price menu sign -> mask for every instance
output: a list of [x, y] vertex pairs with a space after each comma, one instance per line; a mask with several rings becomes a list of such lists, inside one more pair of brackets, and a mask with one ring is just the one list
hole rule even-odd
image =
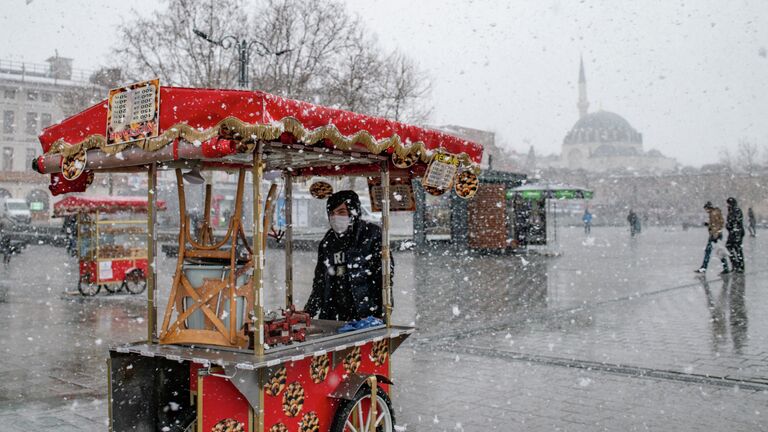
[[439, 152], [434, 155], [423, 178], [423, 186], [437, 188], [443, 190], [448, 190], [451, 186], [459, 165], [459, 160], [455, 155]]
[[[392, 178], [390, 181], [390, 211], [415, 211], [415, 200], [412, 185], [410, 179], [406, 178]], [[375, 177], [368, 180], [370, 198], [371, 202], [371, 208], [373, 212], [378, 212], [382, 211], [383, 188], [381, 185], [381, 178]]]
[[128, 86], [110, 90], [108, 98], [107, 131], [107, 145], [114, 145], [159, 136], [159, 79], [155, 79], [132, 84]]

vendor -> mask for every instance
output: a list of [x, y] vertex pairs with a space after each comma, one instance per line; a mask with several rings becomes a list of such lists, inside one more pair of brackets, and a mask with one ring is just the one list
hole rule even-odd
[[328, 200], [326, 206], [331, 228], [325, 235], [320, 243], [312, 291], [304, 309], [313, 317], [319, 313], [319, 319], [346, 321], [358, 320], [371, 316], [382, 318], [384, 313], [382, 302], [382, 284], [381, 229], [378, 225], [362, 220], [360, 199], [354, 191], [347, 190], [335, 193]]

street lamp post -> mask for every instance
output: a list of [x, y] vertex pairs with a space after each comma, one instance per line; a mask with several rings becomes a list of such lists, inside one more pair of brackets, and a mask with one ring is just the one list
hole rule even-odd
[[[238, 88], [242, 90], [248, 90], [249, 85], [248, 72], [248, 67], [250, 60], [250, 52], [254, 46], [258, 46], [257, 54], [261, 56], [272, 54], [279, 56], [291, 51], [290, 48], [283, 50], [273, 52], [262, 42], [256, 39], [249, 41], [244, 38], [240, 39], [233, 35], [228, 35], [223, 37], [219, 40], [214, 40], [206, 33], [197, 29], [193, 29], [194, 34], [212, 44], [227, 50], [231, 48], [237, 51], [239, 67]], [[214, 179], [212, 176], [205, 179], [207, 193], [210, 193], [208, 186], [212, 187]], [[197, 170], [197, 176], [192, 175], [191, 178], [200, 181], [200, 174]], [[194, 172], [194, 170], [185, 174], [185, 178]]]
[[233, 49], [237, 51], [238, 55], [239, 70], [238, 87], [244, 90], [248, 89], [249, 82], [248, 73], [248, 65], [250, 61], [250, 52], [256, 44], [262, 50], [257, 50], [257, 54], [261, 56], [272, 54], [279, 56], [291, 51], [291, 49], [287, 49], [274, 52], [270, 51], [263, 42], [256, 40], [249, 41], [245, 39], [238, 39], [236, 36], [230, 35], [225, 36], [219, 40], [212, 39], [208, 34], [197, 29], [193, 29], [194, 33], [208, 42], [214, 45], [220, 46], [224, 49]]

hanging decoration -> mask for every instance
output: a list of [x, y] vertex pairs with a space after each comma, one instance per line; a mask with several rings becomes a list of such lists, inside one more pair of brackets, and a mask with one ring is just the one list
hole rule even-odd
[[317, 199], [325, 199], [333, 194], [333, 186], [325, 181], [316, 181], [310, 186], [309, 191], [311, 196]]
[[61, 158], [61, 173], [64, 180], [73, 181], [79, 178], [85, 170], [87, 159], [87, 155], [85, 150], [81, 149], [81, 150], [73, 154]]
[[454, 183], [454, 188], [456, 195], [462, 198], [467, 199], [474, 197], [478, 189], [479, 183], [478, 176], [469, 170], [465, 170], [458, 174]]

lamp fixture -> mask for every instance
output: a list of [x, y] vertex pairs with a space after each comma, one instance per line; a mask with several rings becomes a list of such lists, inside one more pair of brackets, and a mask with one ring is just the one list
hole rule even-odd
[[205, 182], [205, 178], [201, 175], [199, 166], [195, 165], [191, 170], [186, 173], [182, 175], [183, 179], [188, 183], [193, 184], [202, 184]]

